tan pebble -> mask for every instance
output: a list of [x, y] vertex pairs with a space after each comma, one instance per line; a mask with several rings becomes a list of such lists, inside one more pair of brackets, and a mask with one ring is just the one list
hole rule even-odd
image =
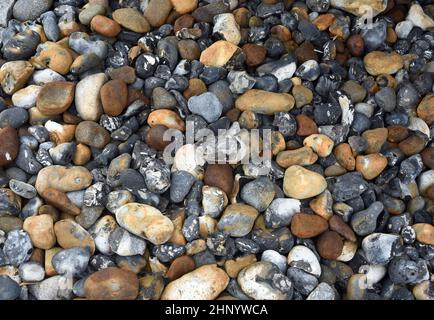
[[326, 157], [331, 154], [334, 144], [333, 140], [331, 139], [327, 136], [323, 134], [312, 134], [304, 139], [303, 144], [308, 147], [312, 148], [320, 157]]
[[365, 156], [358, 155], [356, 159], [356, 170], [362, 173], [363, 177], [368, 180], [371, 180], [378, 176], [387, 166], [387, 159], [381, 154], [377, 154], [373, 153]]
[[47, 250], [51, 248], [55, 245], [56, 241], [56, 237], [54, 231], [54, 225], [53, 218], [49, 215], [43, 214], [26, 218], [23, 225], [23, 229], [28, 233], [31, 239], [34, 246], [38, 248]]

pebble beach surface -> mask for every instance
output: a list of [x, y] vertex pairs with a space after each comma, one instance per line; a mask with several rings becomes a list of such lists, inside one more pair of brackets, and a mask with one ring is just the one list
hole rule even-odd
[[[386, 0], [31, 0], [0, 0], [0, 300], [175, 300], [434, 300], [434, 92], [434, 5], [432, 1]], [[265, 155], [265, 132], [270, 133], [269, 162], [213, 162], [197, 150], [210, 150], [211, 142], [193, 134], [194, 142], [188, 142], [191, 128], [220, 136], [222, 132], [246, 146], [243, 156], [256, 149]], [[164, 137], [170, 132], [184, 141], [168, 161], [165, 155], [172, 142]], [[250, 132], [264, 133], [263, 140], [248, 140]]]

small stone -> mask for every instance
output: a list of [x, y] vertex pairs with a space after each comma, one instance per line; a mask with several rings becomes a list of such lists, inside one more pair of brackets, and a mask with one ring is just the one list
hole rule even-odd
[[380, 13], [386, 10], [387, 6], [387, 0], [360, 0], [356, 1], [344, 0], [331, 0], [330, 2], [331, 6], [338, 8], [353, 14], [360, 17], [366, 15], [366, 7], [370, 9], [374, 17]]
[[78, 16], [79, 21], [84, 25], [89, 25], [94, 17], [99, 15], [103, 15], [106, 13], [106, 9], [103, 5], [95, 3], [88, 3], [87, 5], [83, 6], [83, 7]]
[[304, 199], [313, 197], [323, 192], [326, 188], [327, 184], [323, 176], [315, 172], [306, 169], [298, 165], [294, 165], [286, 169], [283, 184], [283, 190], [286, 195], [291, 198], [300, 199]]
[[404, 62], [402, 56], [394, 52], [390, 53], [379, 51], [373, 51], [368, 54], [364, 57], [364, 61], [365, 67], [369, 74], [376, 76], [382, 74], [393, 74], [397, 72], [403, 68]]
[[291, 233], [299, 238], [311, 238], [315, 237], [319, 235], [328, 229], [327, 220], [317, 215], [307, 214], [301, 213], [297, 213], [292, 217], [291, 224]]
[[173, 6], [177, 13], [178, 13], [181, 15], [194, 11], [194, 9], [196, 9], [198, 5], [198, 1], [196, 0], [171, 0], [171, 2]]
[[351, 225], [354, 231], [357, 235], [364, 236], [374, 232], [377, 226], [377, 220], [378, 216], [383, 212], [384, 207], [382, 203], [377, 201], [370, 205], [367, 209], [354, 213], [351, 218]]
[[5, 188], [0, 188], [0, 216], [7, 215], [17, 216], [20, 213], [21, 209], [21, 202], [22, 204], [21, 198], [9, 189]]
[[109, 239], [109, 243], [111, 251], [121, 256], [126, 256], [143, 255], [145, 251], [146, 247], [146, 242], [142, 239], [133, 235], [124, 229], [122, 228], [118, 228], [111, 232]]
[[337, 300], [338, 297], [336, 292], [334, 288], [327, 283], [326, 282], [322, 282], [318, 284], [318, 285], [308, 296], [305, 300]]
[[100, 95], [100, 91], [107, 79], [106, 75], [102, 73], [98, 73], [86, 77], [79, 82], [76, 86], [75, 97], [75, 103], [77, 111], [80, 117], [84, 120], [97, 121], [100, 117], [103, 111]]
[[300, 108], [311, 103], [313, 99], [313, 94], [311, 90], [301, 85], [295, 85], [293, 89], [292, 90], [292, 94], [296, 102], [296, 108]]
[[264, 177], [260, 177], [251, 182], [247, 183], [242, 189], [240, 195], [242, 200], [248, 204], [256, 208], [258, 211], [263, 212], [270, 204], [275, 196], [275, 192], [273, 184], [268, 178]]
[[321, 134], [313, 134], [304, 139], [303, 144], [308, 147], [312, 148], [320, 157], [326, 157], [330, 155], [333, 149], [334, 144], [333, 140], [328, 137], [328, 136]]
[[287, 300], [292, 297], [293, 289], [292, 284], [286, 276], [282, 274], [277, 266], [267, 261], [261, 261], [252, 264], [246, 267], [239, 272], [237, 279], [237, 281], [242, 291], [251, 298], [257, 300]]
[[5, 93], [11, 95], [24, 87], [33, 72], [34, 68], [28, 61], [11, 61], [3, 64], [0, 69], [0, 83]]
[[417, 223], [412, 226], [412, 227], [416, 233], [416, 240], [424, 244], [430, 245], [434, 245], [434, 228], [431, 224], [423, 223]]
[[9, 21], [12, 15], [12, 12], [14, 4], [16, 0], [4, 0], [0, 5], [0, 27], [7, 27]]
[[41, 68], [49, 68], [54, 71], [62, 75], [66, 75], [70, 70], [70, 68], [73, 62], [73, 57], [71, 53], [67, 49], [60, 45], [56, 43], [50, 42], [46, 42], [41, 45], [36, 54], [31, 60], [37, 67]]
[[243, 51], [246, 56], [246, 64], [249, 66], [257, 66], [261, 64], [264, 60], [266, 56], [268, 50], [264, 47], [256, 44], [250, 43], [245, 44], [241, 47]]
[[184, 122], [177, 113], [171, 110], [165, 109], [158, 109], [150, 113], [148, 117], [147, 122], [152, 128], [158, 125], [162, 125], [168, 128], [173, 129], [177, 129], [183, 131], [185, 130], [185, 126]]
[[53, 0], [18, 0], [15, 4], [13, 10], [13, 14], [15, 18], [23, 22], [29, 20], [35, 20], [43, 13], [49, 10], [53, 3]]
[[189, 192], [191, 188], [196, 180], [193, 175], [186, 171], [177, 171], [172, 174], [170, 193], [170, 198], [172, 202], [178, 203], [183, 201]]
[[75, 90], [75, 86], [74, 83], [63, 81], [56, 81], [46, 84], [40, 91], [37, 100], [36, 105], [40, 112], [46, 115], [56, 115], [61, 114], [67, 110], [73, 102]]
[[205, 265], [200, 267], [195, 270], [184, 275], [178, 279], [171, 282], [165, 288], [161, 297], [162, 300], [212, 300], [218, 297], [220, 293], [224, 291], [229, 282], [229, 277], [224, 271], [216, 266], [211, 264], [212, 265]]
[[152, 27], [159, 27], [164, 24], [169, 14], [172, 9], [172, 5], [171, 0], [150, 0], [144, 12], [144, 16]]
[[362, 242], [362, 248], [365, 254], [367, 261], [371, 264], [375, 264], [386, 265], [392, 258], [392, 254], [394, 246], [398, 243], [400, 238], [399, 235], [388, 234], [380, 233], [372, 233], [364, 238]]
[[288, 265], [291, 267], [295, 267], [301, 269], [306, 272], [318, 277], [321, 275], [321, 268], [317, 257], [310, 249], [305, 246], [301, 245], [297, 245], [292, 248], [288, 255]]
[[210, 216], [214, 218], [218, 217], [226, 206], [228, 202], [228, 199], [225, 193], [220, 189], [216, 187], [207, 186], [205, 185], [202, 189], [202, 206], [204, 211], [204, 215]]
[[68, 214], [76, 216], [80, 214], [80, 210], [67, 196], [64, 192], [57, 190], [53, 188], [46, 188], [41, 194], [42, 198], [49, 204]]
[[251, 89], [236, 99], [235, 104], [236, 108], [242, 111], [251, 111], [262, 114], [271, 115], [277, 112], [287, 112], [291, 110], [294, 106], [295, 102], [294, 98], [290, 95], [285, 93], [279, 93], [269, 92], [262, 90], [255, 89]]
[[363, 179], [362, 174], [357, 172], [358, 173], [348, 173], [341, 176], [337, 178], [334, 187], [332, 194], [335, 201], [346, 201], [354, 198], [360, 195], [368, 189], [368, 183]]
[[271, 228], [277, 228], [289, 225], [293, 216], [298, 212], [300, 212], [301, 205], [300, 201], [295, 199], [277, 198], [272, 201], [272, 202], [265, 212], [264, 215], [266, 225]]
[[350, 241], [354, 242], [358, 241], [354, 233], [351, 228], [347, 225], [339, 215], [333, 215], [329, 220], [329, 229], [336, 232], [345, 238]]
[[117, 22], [102, 15], [97, 15], [92, 18], [90, 26], [91, 26], [91, 30], [109, 38], [117, 36], [121, 30], [120, 26]]
[[23, 228], [29, 235], [31, 239], [34, 246], [46, 250], [52, 248], [56, 243], [56, 239], [54, 231], [54, 223], [53, 219], [50, 215], [46, 214], [40, 214], [40, 215], [29, 217], [24, 221]]
[[68, 300], [72, 298], [73, 294], [73, 278], [57, 275], [56, 275], [40, 282], [29, 286], [29, 292], [38, 300]]
[[234, 181], [233, 171], [230, 165], [224, 164], [209, 164], [206, 169], [204, 175], [204, 182], [206, 185], [213, 186], [217, 187], [224, 191], [228, 195], [230, 195], [233, 187]]
[[12, 95], [12, 102], [14, 106], [23, 108], [28, 109], [35, 106], [39, 92], [41, 91], [42, 87], [37, 85], [31, 85], [19, 90]]
[[86, 145], [100, 149], [104, 148], [108, 144], [110, 140], [110, 136], [107, 130], [106, 130], [94, 121], [81, 121], [76, 128], [75, 135], [77, 142], [86, 144]]
[[309, 207], [318, 215], [327, 220], [331, 217], [333, 213], [332, 208], [333, 201], [331, 193], [326, 189], [324, 192], [319, 195], [309, 203]]
[[11, 265], [18, 266], [23, 263], [29, 260], [31, 256], [33, 249], [31, 238], [29, 237], [28, 233], [22, 230], [13, 230], [8, 233], [5, 241], [3, 245], [3, 252], [7, 262]]
[[110, 116], [114, 117], [120, 115], [124, 110], [127, 106], [128, 100], [128, 89], [126, 83], [120, 80], [110, 80], [102, 86], [100, 93], [101, 97], [102, 106], [105, 113]]
[[119, 208], [116, 212], [116, 219], [120, 226], [126, 229], [130, 232], [140, 237], [148, 240], [152, 243], [158, 245], [167, 242], [172, 235], [174, 228], [172, 221], [166, 217], [157, 209], [149, 205], [136, 203], [129, 203]]
[[217, 226], [218, 229], [226, 233], [230, 234], [231, 237], [242, 237], [248, 234], [251, 230], [256, 219], [259, 214], [257, 210], [253, 207], [243, 204], [230, 204], [225, 210]]
[[364, 156], [357, 156], [356, 161], [356, 170], [362, 173], [363, 177], [367, 180], [371, 180], [378, 176], [387, 166], [387, 159], [381, 154], [374, 153]]
[[347, 170], [352, 171], [355, 169], [356, 163], [356, 159], [354, 158], [350, 144], [346, 143], [341, 143], [343, 144], [340, 144], [334, 148], [333, 153], [338, 163]]
[[148, 21], [146, 19], [139, 11], [133, 8], [123, 8], [116, 10], [112, 13], [113, 19], [123, 27], [134, 32], [140, 33], [144, 33], [149, 32], [151, 28]]
[[40, 263], [31, 261], [21, 264], [19, 268], [19, 273], [20, 277], [23, 282], [37, 282], [42, 281], [45, 277], [45, 271], [43, 267]]
[[430, 16], [425, 13], [423, 9], [418, 3], [413, 3], [415, 4], [412, 4], [408, 13], [407, 20], [412, 22], [414, 26], [419, 27], [423, 30], [426, 30], [434, 27], [434, 20]]
[[368, 154], [377, 153], [379, 153], [383, 145], [386, 141], [387, 140], [388, 132], [387, 128], [376, 128], [378, 129], [365, 130], [367, 131], [363, 132], [362, 137], [366, 140], [368, 144], [368, 148], [364, 151]]
[[0, 167], [5, 166], [9, 164], [14, 161], [18, 154], [19, 148], [19, 142], [17, 132], [14, 128], [10, 127], [6, 127], [4, 128], [0, 128], [0, 145], [2, 146], [0, 150]]
[[90, 253], [88, 248], [77, 247], [73, 247], [68, 249], [62, 250], [55, 254], [52, 259], [52, 263], [54, 268], [58, 274], [69, 276], [75, 276], [80, 274], [84, 272], [88, 265], [90, 257]]
[[433, 93], [426, 95], [419, 104], [417, 108], [417, 113], [418, 117], [425, 121], [428, 125], [431, 125], [434, 121], [434, 93]]
[[13, 300], [17, 299], [20, 295], [21, 291], [21, 289], [18, 283], [13, 280], [8, 276], [4, 275], [0, 275], [0, 300]]
[[295, 117], [297, 124], [297, 130], [296, 134], [303, 137], [318, 133], [318, 128], [316, 124], [311, 118], [306, 115], [302, 114], [300, 114]]
[[112, 267], [110, 267], [91, 274], [85, 281], [84, 286], [86, 298], [90, 300], [135, 300], [138, 294], [139, 288], [139, 282], [137, 277], [133, 272]]
[[216, 95], [210, 92], [206, 92], [198, 96], [192, 96], [188, 101], [188, 107], [191, 112], [199, 115], [203, 117], [208, 123], [212, 123], [220, 118], [223, 108], [223, 107]]
[[239, 26], [236, 21], [234, 15], [231, 13], [223, 13], [218, 15], [214, 16], [213, 21], [214, 19], [213, 35], [220, 39], [225, 40], [234, 44], [234, 45], [238, 45], [241, 39], [241, 35], [240, 31]]
[[337, 232], [331, 231], [325, 231], [318, 239], [316, 245], [318, 252], [322, 258], [330, 260], [336, 260], [341, 254], [343, 250], [344, 244], [341, 237]]
[[89, 248], [91, 255], [93, 255], [95, 248], [95, 244], [93, 239], [89, 233], [82, 227], [77, 223], [72, 220], [66, 219], [68, 220], [61, 220], [55, 223], [54, 230], [58, 243], [62, 248], [66, 249], [74, 247], [78, 247]]
[[388, 112], [392, 112], [395, 109], [396, 105], [396, 96], [395, 92], [392, 88], [388, 87], [384, 87], [386, 88], [383, 88], [375, 94], [375, 100], [380, 108], [381, 108]]
[[200, 58], [200, 62], [205, 65], [208, 66], [221, 67], [227, 64], [232, 57], [239, 48], [235, 45], [230, 42], [222, 40], [218, 40], [206, 49], [202, 51]]
[[107, 255], [112, 254], [112, 251], [109, 242], [110, 234], [119, 227], [118, 226], [114, 217], [110, 215], [106, 215], [99, 219], [89, 230], [90, 234], [94, 240], [96, 249], [103, 254]]
[[16, 34], [12, 37], [4, 41], [2, 49], [3, 57], [8, 60], [26, 60], [33, 56], [40, 41], [40, 37], [38, 33], [29, 29], [23, 31]]
[[63, 192], [67, 192], [81, 190], [87, 188], [91, 184], [92, 180], [92, 175], [86, 168], [78, 166], [67, 167], [55, 165], [55, 166], [46, 167], [39, 171], [36, 181], [35, 186], [39, 194], [43, 193], [45, 189], [52, 188]]
[[189, 256], [181, 256], [173, 260], [166, 274], [167, 278], [171, 281], [173, 281], [177, 279], [190, 272], [194, 271], [196, 266], [195, 265], [194, 259]]

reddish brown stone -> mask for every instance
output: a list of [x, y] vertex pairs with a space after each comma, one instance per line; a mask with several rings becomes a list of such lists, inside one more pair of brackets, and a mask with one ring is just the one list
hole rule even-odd
[[344, 246], [341, 236], [337, 232], [331, 231], [325, 231], [319, 238], [316, 244], [317, 249], [319, 254], [322, 258], [330, 260], [334, 260], [338, 258], [341, 254]]
[[91, 19], [91, 30], [100, 34], [106, 37], [112, 38], [117, 36], [121, 30], [121, 26], [115, 21], [107, 17], [100, 15], [98, 15]]
[[388, 127], [388, 141], [394, 143], [398, 143], [402, 141], [407, 138], [409, 134], [409, 130], [406, 127], [398, 125], [393, 125]]
[[250, 66], [256, 66], [262, 63], [262, 62], [265, 58], [267, 51], [265, 47], [250, 43], [243, 45], [242, 49], [246, 56], [246, 64]]
[[399, 143], [399, 147], [401, 150], [407, 157], [421, 152], [425, 147], [426, 143], [425, 139], [420, 135], [416, 133], [410, 136], [404, 140]]
[[19, 147], [19, 141], [18, 137], [17, 132], [14, 128], [10, 127], [6, 127], [4, 128], [0, 128], [0, 166], [5, 166], [12, 162], [17, 156]]
[[151, 127], [147, 132], [145, 138], [145, 142], [151, 147], [159, 151], [163, 151], [166, 146], [172, 142], [170, 141], [164, 141], [163, 138], [165, 132], [168, 128], [166, 126], [162, 125], [158, 125], [154, 127]]
[[310, 118], [306, 115], [302, 114], [300, 114], [296, 116], [297, 128], [298, 128], [296, 133], [300, 136], [309, 136], [312, 134], [317, 134], [318, 132], [318, 128], [315, 122]]
[[357, 240], [356, 236], [352, 229], [347, 225], [339, 215], [333, 215], [328, 221], [330, 229], [331, 230], [336, 232], [348, 240], [354, 242]]
[[191, 15], [187, 14], [186, 14], [181, 16], [175, 20], [173, 28], [174, 28], [174, 32], [176, 33], [182, 29], [185, 28], [192, 28], [194, 21], [194, 19]]
[[182, 256], [177, 258], [172, 262], [166, 275], [169, 280], [171, 281], [175, 280], [179, 278], [185, 274], [190, 272], [194, 270], [196, 266], [194, 260], [189, 256]]
[[131, 84], [135, 82], [136, 78], [136, 76], [135, 69], [129, 66], [124, 66], [115, 69], [111, 69], [109, 72], [109, 76], [114, 80], [118, 80], [123, 81], [128, 84]]
[[187, 40], [180, 40], [178, 43], [178, 50], [180, 55], [182, 59], [193, 60], [198, 60], [200, 57], [200, 49], [198, 44], [196, 41], [189, 39], [185, 39]]
[[334, 154], [338, 163], [347, 170], [351, 171], [355, 169], [355, 159], [352, 153], [352, 149], [348, 143], [342, 143], [334, 148], [333, 154]]
[[314, 51], [315, 47], [308, 41], [304, 41], [295, 51], [295, 55], [297, 59], [300, 64], [305, 62], [306, 61], [310, 60], [314, 60], [318, 61], [318, 56], [316, 52]]
[[133, 272], [112, 267], [110, 267], [91, 274], [85, 281], [84, 286], [86, 298], [90, 300], [133, 300], [137, 298], [139, 287], [139, 281], [137, 277]]
[[48, 188], [43, 191], [41, 195], [45, 201], [47, 203], [53, 206], [66, 213], [76, 216], [80, 214], [80, 209], [75, 205], [74, 205], [64, 192], [52, 188]]
[[434, 147], [428, 147], [422, 151], [421, 154], [422, 160], [425, 166], [426, 166], [431, 169], [434, 169]]
[[350, 52], [353, 56], [359, 56], [363, 55], [364, 51], [364, 41], [362, 37], [358, 34], [353, 34], [355, 35], [351, 35], [347, 40], [347, 46]]
[[233, 185], [234, 180], [232, 166], [225, 164], [211, 164], [208, 165], [204, 175], [204, 181], [205, 185], [213, 186], [218, 187], [224, 191], [228, 195], [231, 193]]
[[291, 231], [293, 235], [299, 238], [310, 238], [315, 237], [319, 235], [328, 229], [328, 225], [327, 220], [317, 215], [301, 213], [298, 213], [293, 216], [291, 223]]
[[106, 83], [102, 87], [100, 92], [102, 105], [103, 105], [104, 112], [110, 116], [117, 116], [121, 114], [126, 107], [128, 102], [128, 89], [126, 83], [120, 80], [111, 80]]

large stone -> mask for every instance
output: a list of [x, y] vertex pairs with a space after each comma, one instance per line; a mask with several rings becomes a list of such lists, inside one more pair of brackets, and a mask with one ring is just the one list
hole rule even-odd
[[327, 185], [325, 178], [321, 175], [315, 172], [309, 170], [297, 165], [294, 165], [286, 169], [284, 177], [283, 186], [283, 190], [286, 195], [291, 198], [300, 199], [304, 199], [313, 197], [320, 194], [326, 189]]
[[42, 215], [33, 216], [29, 217], [24, 221], [23, 228], [29, 235], [31, 239], [34, 246], [38, 248], [46, 250], [51, 248], [55, 245], [56, 241], [56, 237], [54, 231], [54, 223], [53, 219], [50, 215], [46, 214], [40, 214]]
[[40, 170], [37, 177], [35, 186], [39, 194], [42, 194], [43, 191], [48, 188], [53, 188], [65, 192], [76, 191], [84, 189], [88, 187], [92, 182], [93, 177], [89, 171], [85, 167], [77, 166], [66, 167], [64, 166], [55, 165], [44, 168]]
[[353, 14], [360, 17], [366, 15], [371, 15], [371, 13], [373, 18], [374, 17], [385, 10], [387, 6], [387, 0], [331, 0], [330, 3], [332, 6], [343, 10]]
[[55, 81], [47, 84], [41, 89], [38, 95], [36, 106], [40, 112], [46, 115], [56, 115], [61, 114], [69, 108], [73, 101], [75, 92], [75, 85], [73, 82], [59, 81]]
[[172, 235], [174, 228], [172, 221], [167, 217], [162, 214], [159, 210], [149, 205], [137, 203], [129, 203], [119, 208], [116, 212], [116, 219], [120, 226], [132, 233], [151, 242], [156, 245], [162, 244], [168, 241]]
[[66, 219], [68, 220], [61, 220], [55, 223], [54, 228], [58, 244], [63, 248], [66, 249], [74, 247], [88, 247], [90, 251], [91, 255], [93, 255], [95, 248], [95, 244], [93, 239], [91, 235], [82, 227], [79, 224], [72, 220]]
[[5, 93], [11, 95], [20, 89], [24, 87], [33, 72], [34, 68], [28, 61], [11, 61], [3, 64], [0, 69], [0, 83]]
[[212, 300], [218, 297], [220, 293], [224, 291], [229, 282], [229, 277], [223, 270], [212, 264], [202, 266], [195, 270], [182, 276], [182, 277], [169, 283], [166, 287], [161, 297], [162, 300]]
[[90, 300], [133, 300], [137, 297], [139, 289], [139, 281], [137, 277], [133, 272], [113, 267], [110, 267], [91, 274], [86, 280], [84, 284], [84, 287], [86, 298]]
[[100, 96], [100, 91], [102, 87], [107, 80], [107, 76], [103, 73], [98, 73], [86, 77], [78, 83], [76, 87], [75, 98], [75, 103], [77, 111], [80, 117], [84, 120], [97, 121], [102, 114], [103, 113], [103, 109]]
[[224, 212], [217, 226], [218, 229], [228, 234], [232, 237], [242, 237], [246, 235], [250, 232], [257, 217], [259, 213], [254, 207], [244, 204], [232, 204], [227, 207]]
[[288, 112], [294, 107], [295, 101], [292, 95], [285, 93], [278, 93], [270, 92], [263, 90], [255, 89], [251, 89], [242, 95], [238, 97], [234, 104], [236, 108], [242, 111], [250, 111], [261, 114], [272, 115], [277, 112]]
[[381, 51], [373, 51], [368, 54], [364, 57], [364, 61], [365, 67], [369, 74], [376, 76], [382, 74], [393, 74], [402, 69], [404, 65], [404, 61], [401, 55], [395, 52], [390, 53]]
[[138, 10], [131, 8], [122, 8], [113, 12], [113, 19], [123, 27], [134, 32], [141, 33], [145, 33], [150, 31], [150, 27], [149, 23], [146, 19]]

